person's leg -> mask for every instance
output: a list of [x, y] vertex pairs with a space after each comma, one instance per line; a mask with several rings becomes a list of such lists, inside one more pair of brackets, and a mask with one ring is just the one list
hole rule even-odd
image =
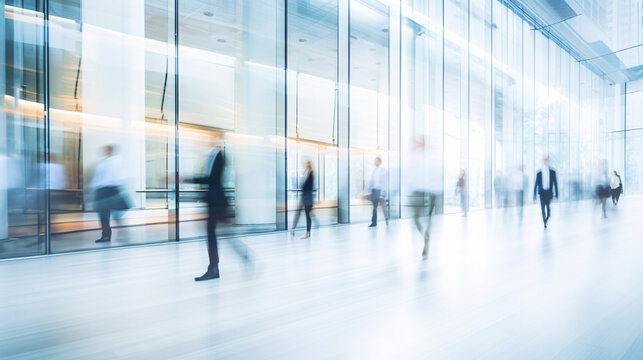
[[377, 190], [373, 189], [371, 193], [371, 199], [373, 207], [372, 212], [371, 226], [376, 226], [377, 222], [377, 213], [378, 205], [380, 198], [380, 190]]
[[112, 231], [110, 224], [110, 216], [111, 214], [109, 209], [104, 209], [99, 212], [100, 222], [101, 222], [102, 234], [101, 239], [107, 239], [107, 240], [111, 239]]
[[412, 194], [413, 202], [415, 206], [413, 207], [414, 211], [414, 222], [416, 227], [418, 231], [422, 234], [422, 225], [421, 218], [424, 206], [424, 193], [415, 190]]
[[309, 235], [310, 233], [310, 228], [311, 230], [313, 220], [312, 219], [310, 215], [311, 211], [313, 211], [313, 206], [311, 205], [306, 205], [306, 231]]
[[379, 203], [382, 209], [386, 224], [388, 225], [389, 215], [388, 206], [387, 202], [385, 198], [381, 197], [381, 193]]
[[541, 195], [540, 198], [541, 211], [543, 222], [545, 225], [545, 227], [547, 222], [546, 205], [546, 200], [545, 196]]
[[547, 212], [546, 218], [546, 222], [548, 221], [551, 215], [551, 208], [550, 206], [551, 202], [551, 198], [547, 198], [546, 203], [546, 214]]
[[201, 276], [195, 278], [194, 281], [203, 281], [208, 280], [215, 279], [219, 278], [219, 271], [218, 266], [219, 260], [218, 251], [218, 247], [216, 235], [216, 216], [213, 211], [213, 209], [208, 209], [207, 232], [207, 246], [208, 250], [209, 264], [205, 273]]
[[295, 213], [291, 230], [291, 233], [294, 235], [299, 219], [302, 209], [303, 205], [300, 205], [297, 209]]
[[600, 202], [601, 200], [602, 216], [603, 218], [607, 218], [606, 213], [606, 197], [601, 197], [601, 198]]
[[208, 272], [218, 268], [219, 259], [218, 252], [218, 247], [216, 235], [216, 219], [215, 215], [210, 212], [208, 217], [207, 228], [207, 237], [208, 253], [209, 259]]
[[433, 213], [435, 210], [436, 205], [437, 201], [437, 195], [433, 194], [430, 194], [429, 197], [428, 220], [426, 228], [424, 234], [424, 248], [422, 254], [425, 257], [428, 253], [428, 246], [430, 235], [431, 224]]

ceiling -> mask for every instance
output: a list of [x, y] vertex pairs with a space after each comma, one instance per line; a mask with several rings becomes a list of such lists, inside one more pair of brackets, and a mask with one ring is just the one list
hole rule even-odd
[[634, 81], [643, 77], [643, 0], [503, 0], [506, 4], [524, 16], [534, 25], [534, 29], [542, 32], [565, 49], [578, 61], [613, 83], [620, 83]]

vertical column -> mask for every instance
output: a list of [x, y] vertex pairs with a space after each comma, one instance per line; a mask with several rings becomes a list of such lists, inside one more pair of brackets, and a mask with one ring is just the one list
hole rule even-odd
[[[6, 68], [5, 59], [5, 45], [0, 48], [0, 79], [4, 80], [0, 82], [0, 240], [8, 238], [8, 202], [7, 193], [9, 181], [7, 167], [8, 158], [7, 145], [7, 122], [5, 109], [6, 109], [5, 97], [6, 91], [6, 76], [5, 72]], [[0, 0], [0, 39], [6, 39], [5, 34], [5, 0]]]
[[[276, 66], [277, 70], [276, 89], [277, 93], [276, 97], [275, 148], [276, 174], [276, 186], [275, 190], [276, 206], [276, 230], [286, 230], [288, 225], [287, 190], [287, 158], [288, 154], [287, 143], [287, 126], [288, 90], [287, 86], [288, 52], [287, 34], [289, 17], [288, 16], [288, 0], [280, 0], [277, 5], [278, 9], [276, 16], [277, 35], [276, 42], [277, 47]], [[319, 186], [320, 190], [324, 187]]]
[[400, 176], [401, 156], [400, 142], [401, 124], [401, 106], [400, 102], [401, 94], [401, 14], [400, 1], [391, 2], [389, 14], [389, 82], [389, 90], [388, 94], [389, 100], [389, 117], [388, 135], [389, 153], [388, 157], [389, 175], [389, 215], [393, 218], [399, 218], [401, 212], [400, 203]]
[[276, 69], [277, 49], [275, 40], [277, 0], [270, 1], [240, 1], [237, 6], [239, 19], [243, 30], [239, 32], [239, 44], [235, 67], [235, 133], [232, 146], [234, 154], [235, 176], [235, 194], [236, 220], [238, 224], [276, 224], [276, 202], [275, 192], [277, 177], [276, 169], [277, 165], [274, 140], [277, 109], [277, 79], [281, 69]]
[[350, 69], [349, 65], [350, 59], [350, 0], [339, 1], [338, 8], [338, 67], [338, 125], [337, 138], [338, 146], [338, 223], [350, 223], [350, 189], [349, 156], [350, 138], [349, 97]]

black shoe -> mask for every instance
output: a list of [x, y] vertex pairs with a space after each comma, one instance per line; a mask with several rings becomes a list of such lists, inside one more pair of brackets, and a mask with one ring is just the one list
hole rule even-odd
[[215, 269], [206, 271], [202, 276], [194, 278], [195, 281], [204, 281], [214, 279], [218, 279], [220, 276], [218, 268]]
[[372, 224], [374, 223], [371, 224], [367, 227], [372, 228], [377, 227], [377, 224]]
[[111, 238], [101, 238], [95, 241], [97, 243], [110, 242], [111, 240]]

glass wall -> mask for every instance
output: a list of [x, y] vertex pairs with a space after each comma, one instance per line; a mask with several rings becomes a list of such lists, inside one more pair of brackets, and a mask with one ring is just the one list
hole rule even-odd
[[[563, 200], [588, 198], [593, 173], [604, 158], [625, 175], [625, 191], [643, 191], [640, 173], [641, 84], [610, 85], [500, 1], [360, 0], [258, 0], [204, 2], [199, 0], [76, 0], [2, 1], [2, 100], [0, 143], [0, 258], [4, 258], [148, 243], [204, 238], [207, 208], [202, 198], [206, 189], [192, 180], [208, 172], [214, 148], [220, 148], [225, 158], [223, 185], [233, 219], [218, 229], [223, 236], [289, 229], [300, 200], [304, 160], [314, 167], [314, 226], [369, 220], [371, 209], [367, 199], [375, 157], [380, 156], [387, 171], [387, 197], [390, 215], [403, 218], [411, 215], [413, 182], [407, 165], [420, 138], [432, 156], [441, 159], [430, 168], [432, 178], [438, 178], [444, 199], [437, 212], [449, 213], [515, 205], [522, 201], [545, 155], [559, 172]], [[456, 186], [461, 170], [466, 174], [468, 195], [463, 208]]]

